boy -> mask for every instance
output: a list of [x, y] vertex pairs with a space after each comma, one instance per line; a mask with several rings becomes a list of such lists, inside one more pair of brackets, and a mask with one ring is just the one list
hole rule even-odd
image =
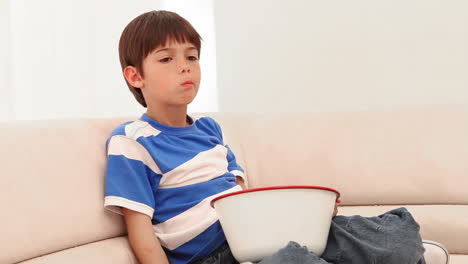
[[189, 263], [193, 260], [208, 255], [225, 244], [225, 238], [215, 213], [208, 203], [216, 196], [245, 188], [243, 170], [237, 163], [234, 155], [225, 143], [220, 126], [211, 118], [194, 119], [187, 115], [187, 106], [196, 96], [200, 82], [200, 71], [199, 60], [201, 44], [201, 37], [187, 21], [175, 13], [164, 11], [153, 11], [141, 15], [133, 20], [123, 31], [119, 45], [119, 54], [124, 76], [130, 90], [140, 104], [148, 109], [139, 120], [123, 124], [114, 130], [108, 141], [108, 166], [107, 170], [105, 206], [113, 211], [124, 215], [130, 243], [140, 263]]
[[[130, 90], [140, 104], [148, 108], [138, 121], [124, 123], [115, 129], [107, 142], [108, 158], [105, 205], [107, 209], [124, 215], [130, 244], [140, 263], [171, 263], [175, 264], [196, 263], [237, 263], [230, 251], [215, 212], [210, 206], [210, 201], [216, 196], [245, 189], [243, 170], [237, 163], [234, 155], [224, 140], [221, 128], [213, 119], [207, 117], [194, 119], [187, 115], [187, 106], [196, 96], [201, 78], [199, 62], [201, 38], [189, 22], [173, 12], [153, 11], [141, 15], [129, 23], [122, 33], [119, 45], [119, 55], [124, 76]], [[423, 250], [419, 233], [419, 226], [405, 209], [400, 208], [378, 217], [371, 218], [338, 216], [334, 218], [330, 232], [329, 243], [321, 259], [292, 242], [274, 255], [266, 258], [260, 263], [328, 263], [323, 259], [336, 263], [403, 263], [414, 264], [421, 259]], [[397, 239], [398, 243], [389, 243], [387, 238]]]

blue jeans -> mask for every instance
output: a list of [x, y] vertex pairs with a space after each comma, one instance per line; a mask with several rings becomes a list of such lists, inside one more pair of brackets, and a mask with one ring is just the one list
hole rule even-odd
[[204, 258], [203, 258], [190, 263], [192, 264], [239, 264], [239, 263], [233, 256], [229, 247], [227, 243], [224, 243], [224, 244], [208, 256]]
[[[276, 253], [263, 259], [259, 264], [341, 264], [409, 264], [424, 263], [423, 255], [424, 251], [418, 225], [410, 213], [404, 208], [398, 208], [381, 215], [374, 217], [350, 216], [335, 216], [332, 221], [326, 249], [320, 258], [295, 242], [290, 242], [286, 247], [281, 249]], [[201, 264], [211, 264], [238, 263], [231, 254], [229, 247], [226, 246], [220, 251], [194, 263]]]

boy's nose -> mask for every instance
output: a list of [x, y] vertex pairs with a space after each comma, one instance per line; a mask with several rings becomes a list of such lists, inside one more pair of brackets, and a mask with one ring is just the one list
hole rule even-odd
[[186, 62], [179, 64], [179, 70], [181, 73], [185, 73], [186, 72], [190, 73], [190, 68], [188, 64], [189, 63], [184, 63]]

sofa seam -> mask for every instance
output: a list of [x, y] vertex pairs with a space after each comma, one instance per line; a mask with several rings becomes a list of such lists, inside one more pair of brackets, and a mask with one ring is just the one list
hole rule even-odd
[[20, 260], [13, 263], [14, 264], [31, 260], [49, 255], [57, 253], [68, 250], [79, 247], [84, 246], [95, 243], [100, 242], [107, 240], [123, 237], [127, 237], [127, 235], [121, 235], [123, 236], [118, 236], [102, 239], [86, 243], [80, 244], [75, 246], [69, 247], [62, 249], [42, 254], [32, 257]]

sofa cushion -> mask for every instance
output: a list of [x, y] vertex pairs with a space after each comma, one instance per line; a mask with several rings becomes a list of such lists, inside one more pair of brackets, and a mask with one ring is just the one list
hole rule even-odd
[[0, 156], [2, 160], [0, 183], [0, 206], [5, 209], [0, 211], [0, 219], [2, 219], [0, 242], [2, 249], [0, 256], [0, 263], [13, 263], [48, 253], [125, 234], [123, 222], [121, 217], [105, 211], [103, 207], [104, 191], [104, 173], [106, 161], [105, 142], [110, 132], [121, 120], [91, 120], [71, 119], [65, 120], [20, 121], [0, 125]]
[[17, 264], [61, 264], [65, 263], [70, 264], [100, 264], [104, 263], [121, 264], [138, 264], [136, 259], [131, 250], [130, 246], [126, 237], [118, 237], [80, 246], [49, 254], [47, 255], [35, 258], [19, 263]]
[[463, 255], [451, 254], [450, 257], [450, 264], [464, 264], [468, 263], [468, 255]]

